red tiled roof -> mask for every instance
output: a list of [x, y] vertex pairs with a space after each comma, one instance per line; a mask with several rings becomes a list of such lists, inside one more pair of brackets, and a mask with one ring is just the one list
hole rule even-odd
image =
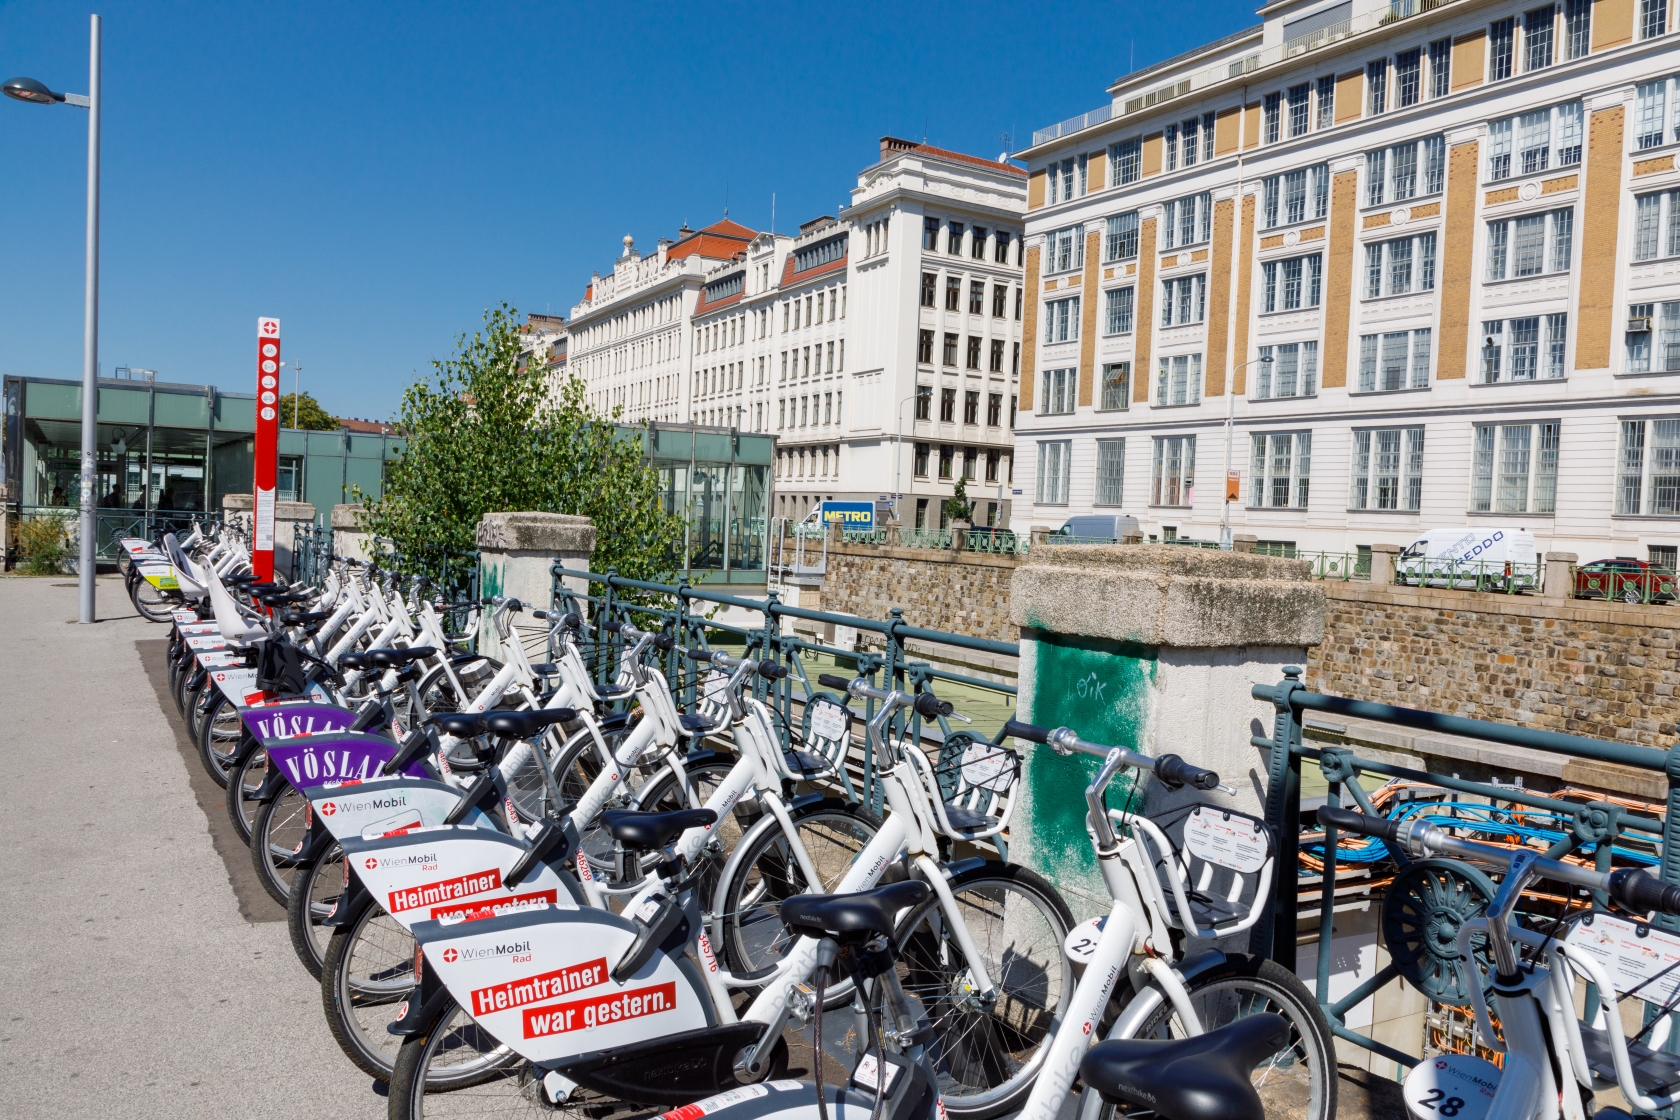
[[1003, 171], [1024, 179], [1028, 177], [1026, 170], [1009, 164], [892, 137], [881, 137], [882, 161], [901, 151], [912, 151], [932, 155], [997, 171]]
[[354, 434], [387, 435], [395, 435], [395, 429], [389, 424], [352, 418], [336, 417], [342, 428]]
[[795, 253], [789, 253], [785, 259], [782, 284], [787, 285], [797, 280], [804, 281], [832, 272], [845, 270], [849, 257], [849, 245], [848, 252], [837, 259], [799, 273], [795, 272], [796, 257]]
[[727, 260], [744, 250], [755, 236], [757, 232], [728, 219], [724, 219], [712, 225], [691, 234], [667, 249], [666, 256], [667, 260], [684, 258], [696, 255], [709, 259]]

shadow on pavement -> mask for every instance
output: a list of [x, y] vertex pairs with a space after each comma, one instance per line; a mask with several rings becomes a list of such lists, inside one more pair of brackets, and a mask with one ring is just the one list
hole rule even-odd
[[226, 792], [209, 777], [168, 690], [167, 638], [136, 640], [135, 646], [164, 716], [172, 729], [188, 774], [189, 784], [199, 807], [205, 814], [213, 846], [224, 864], [242, 916], [249, 922], [276, 922], [285, 920], [285, 911], [263, 888], [252, 865], [248, 846], [235, 831], [227, 815]]

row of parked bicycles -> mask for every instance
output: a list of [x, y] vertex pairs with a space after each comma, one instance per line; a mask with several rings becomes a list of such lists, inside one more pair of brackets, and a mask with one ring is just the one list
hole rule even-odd
[[[797, 729], [782, 729], [759, 684], [786, 676], [787, 664], [759, 649], [690, 648], [630, 621], [488, 598], [471, 626], [494, 633], [499, 659], [481, 654], [423, 582], [336, 560], [317, 589], [256, 580], [240, 539], [204, 525], [185, 538], [125, 542], [135, 596], [168, 620], [171, 694], [267, 891], [283, 905], [299, 963], [320, 981], [324, 1017], [348, 1061], [387, 1086], [390, 1117], [644, 1116], [961, 1118], [1154, 1115], [1173, 1120], [1335, 1116], [1338, 1082], [1334, 1035], [1316, 999], [1287, 968], [1227, 947], [1264, 917], [1275, 860], [1263, 823], [1209, 802], [1221, 778], [1168, 753], [1156, 757], [1012, 720], [991, 739], [950, 731], [953, 707], [927, 689], [821, 674]], [[1001, 855], [1022, 782], [1021, 744], [1046, 748], [1035, 765], [1080, 768], [1090, 864], [1110, 898], [1082, 923], [1052, 883]], [[1529, 1042], [1509, 1008], [1539, 1000], [1534, 1038], [1555, 1044], [1559, 977], [1593, 966], [1502, 922], [1496, 904], [1478, 932], [1506, 945], [1493, 991], [1512, 1056]], [[1606, 875], [1524, 856], [1505, 884], [1539, 874], [1603, 891], [1626, 910], [1680, 912], [1680, 892], [1638, 872]], [[1496, 866], [1512, 855], [1424, 829], [1325, 809], [1332, 826]], [[1536, 1116], [1590, 1115], [1592, 1071], [1576, 1094], [1540, 1078]], [[884, 795], [880, 815], [848, 795], [858, 738], [867, 742]], [[704, 668], [704, 689], [687, 712], [660, 667], [674, 654]], [[616, 651], [611, 682], [592, 676], [585, 650], [604, 641]], [[944, 748], [925, 750], [912, 725], [943, 730]], [[1512, 1100], [1495, 1071], [1485, 1095]]]

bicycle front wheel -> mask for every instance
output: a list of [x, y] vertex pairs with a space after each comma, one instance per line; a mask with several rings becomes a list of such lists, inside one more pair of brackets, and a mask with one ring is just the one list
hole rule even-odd
[[520, 1117], [547, 1120], [566, 1115], [585, 1116], [591, 1104], [597, 1108], [607, 1100], [584, 1090], [576, 1095], [577, 1104], [555, 1108], [544, 1103], [540, 1075], [529, 1062], [501, 1044], [451, 1001], [437, 1024], [428, 1033], [403, 1040], [391, 1077], [389, 1117], [404, 1120], [443, 1120]]
[[[906, 992], [921, 1001], [936, 1035], [930, 1050], [946, 1109], [953, 1117], [981, 1120], [1020, 1108], [1044, 1059], [1045, 1049], [1075, 987], [1075, 977], [1061, 947], [1074, 921], [1065, 903], [1050, 884], [1024, 867], [995, 861], [950, 881], [957, 912], [948, 916], [934, 894], [910, 912], [898, 925], [899, 973]], [[996, 995], [988, 1000], [976, 989], [974, 970], [950, 928], [956, 920], [963, 924]]]
[[344, 892], [345, 872], [343, 851], [337, 843], [333, 843], [317, 858], [296, 874], [288, 900], [288, 929], [292, 945], [313, 979], [320, 980], [326, 951], [334, 929], [319, 924], [332, 914]]
[[[1295, 975], [1272, 960], [1238, 955], [1187, 983], [1189, 1001], [1204, 1030], [1212, 1030], [1246, 1016], [1269, 1012], [1281, 1015], [1292, 1027], [1288, 1042], [1256, 1067], [1251, 1077], [1269, 1120], [1331, 1120], [1336, 1115], [1337, 1073], [1333, 1035], [1317, 1000]], [[1175, 1039], [1189, 1036], [1172, 1003], [1164, 1001], [1131, 1037], [1146, 1039]], [[1091, 1089], [1084, 1090], [1078, 1120], [1115, 1120], [1116, 1110]]]
[[230, 822], [241, 839], [250, 844], [253, 819], [261, 804], [259, 794], [269, 774], [265, 750], [258, 747], [251, 750], [243, 761], [228, 770], [226, 804]]
[[220, 785], [228, 786], [229, 772], [239, 748], [243, 732], [243, 721], [239, 709], [217, 688], [213, 697], [207, 694], [198, 706], [197, 734], [196, 738], [201, 760], [208, 774]]
[[277, 795], [259, 804], [252, 819], [251, 852], [254, 868], [265, 890], [282, 906], [286, 905], [297, 868], [295, 857], [302, 852], [309, 835], [308, 802], [293, 786], [286, 785]]

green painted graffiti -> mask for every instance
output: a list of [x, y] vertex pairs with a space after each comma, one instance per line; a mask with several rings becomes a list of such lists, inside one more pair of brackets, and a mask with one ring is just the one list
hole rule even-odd
[[[1046, 727], [1068, 726], [1085, 741], [1140, 750], [1148, 728], [1150, 693], [1157, 669], [1156, 651], [1150, 647], [1101, 639], [1059, 635], [1040, 631], [1022, 650], [1034, 659], [1031, 722]], [[1033, 846], [1047, 866], [1039, 870], [1088, 879], [1096, 874], [1095, 858], [1086, 836], [1084, 790], [1099, 767], [1099, 761], [1088, 756], [1060, 757], [1040, 746], [1026, 772], [1032, 815]], [[1142, 808], [1142, 795], [1128, 775], [1109, 784], [1108, 805]]]

